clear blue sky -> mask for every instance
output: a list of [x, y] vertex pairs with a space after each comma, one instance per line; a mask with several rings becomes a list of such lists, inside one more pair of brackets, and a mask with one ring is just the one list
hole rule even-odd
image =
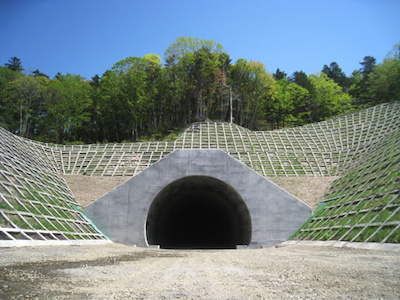
[[89, 79], [96, 74], [101, 75], [118, 61], [130, 56], [142, 56], [149, 53], [156, 53], [163, 58], [165, 49], [179, 36], [189, 36], [216, 41], [223, 45], [233, 62], [239, 58], [263, 62], [272, 74], [278, 67], [290, 75], [295, 71], [302, 70], [308, 74], [320, 71], [324, 65], [336, 61], [347, 75], [360, 67], [359, 63], [367, 55], [374, 56], [380, 63], [393, 46], [400, 41], [400, 0], [394, 0], [197, 0], [37, 0], [0, 0], [0, 66], [14, 56], [20, 58], [27, 72], [39, 70], [53, 78], [57, 72], [79, 74]]

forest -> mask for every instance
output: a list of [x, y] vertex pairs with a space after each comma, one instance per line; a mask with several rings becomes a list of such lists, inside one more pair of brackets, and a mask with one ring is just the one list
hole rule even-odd
[[322, 67], [321, 71], [314, 74], [307, 74], [300, 70], [289, 75], [278, 68], [273, 74], [268, 73], [263, 63], [242, 58], [232, 62], [223, 46], [213, 41], [189, 37], [178, 37], [164, 53], [164, 64], [158, 54], [149, 54], [139, 57], [129, 57], [117, 62], [101, 76], [97, 75], [88, 80], [79, 75], [57, 73], [53, 79], [37, 70], [25, 74], [21, 58], [11, 57], [6, 64], [0, 68], [0, 126], [20, 136], [44, 142], [55, 143], [95, 143], [140, 141], [163, 138], [171, 132], [181, 129], [193, 122], [204, 121], [216, 121], [231, 122], [253, 130], [267, 130], [302, 125], [327, 119], [381, 103], [400, 100], [400, 44], [396, 44], [380, 64], [371, 56], [366, 56], [361, 60], [359, 69], [347, 77], [336, 61]]

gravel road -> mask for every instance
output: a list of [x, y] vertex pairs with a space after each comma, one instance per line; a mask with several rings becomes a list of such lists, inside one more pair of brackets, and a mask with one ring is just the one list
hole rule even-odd
[[259, 249], [219, 250], [175, 250], [145, 249], [117, 244], [91, 246], [0, 248], [0, 299], [400, 299], [400, 252], [361, 250], [327, 247], [301, 246], [297, 245]]

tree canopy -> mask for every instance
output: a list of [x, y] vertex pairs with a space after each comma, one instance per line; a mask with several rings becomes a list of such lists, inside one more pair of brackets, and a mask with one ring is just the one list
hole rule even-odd
[[172, 129], [181, 128], [193, 122], [211, 120], [230, 122], [252, 129], [273, 129], [319, 121], [379, 103], [400, 99], [400, 44], [396, 44], [382, 63], [377, 63], [374, 57], [366, 55], [360, 63], [360, 68], [347, 77], [336, 61], [324, 65], [321, 72], [309, 75], [300, 70], [289, 76], [279, 67], [274, 74], [270, 74], [263, 63], [242, 58], [232, 62], [229, 55], [220, 44], [213, 41], [191, 37], [178, 37], [164, 52], [165, 65], [158, 54], [147, 54], [142, 57], [127, 57], [117, 62], [101, 76], [96, 74], [88, 81], [78, 75], [57, 73], [53, 79], [37, 69], [30, 74], [25, 74], [20, 58], [12, 57], [0, 70], [0, 125], [19, 135], [47, 142], [68, 143], [86, 143], [135, 141], [151, 138], [158, 138], [169, 133]]

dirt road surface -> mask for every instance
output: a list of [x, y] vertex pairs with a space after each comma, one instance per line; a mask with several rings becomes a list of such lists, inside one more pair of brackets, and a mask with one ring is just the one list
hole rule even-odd
[[117, 244], [91, 246], [75, 246], [0, 248], [0, 299], [400, 299], [400, 252], [361, 250], [327, 247], [298, 246], [300, 245], [259, 249], [221, 250], [175, 250], [145, 249]]

